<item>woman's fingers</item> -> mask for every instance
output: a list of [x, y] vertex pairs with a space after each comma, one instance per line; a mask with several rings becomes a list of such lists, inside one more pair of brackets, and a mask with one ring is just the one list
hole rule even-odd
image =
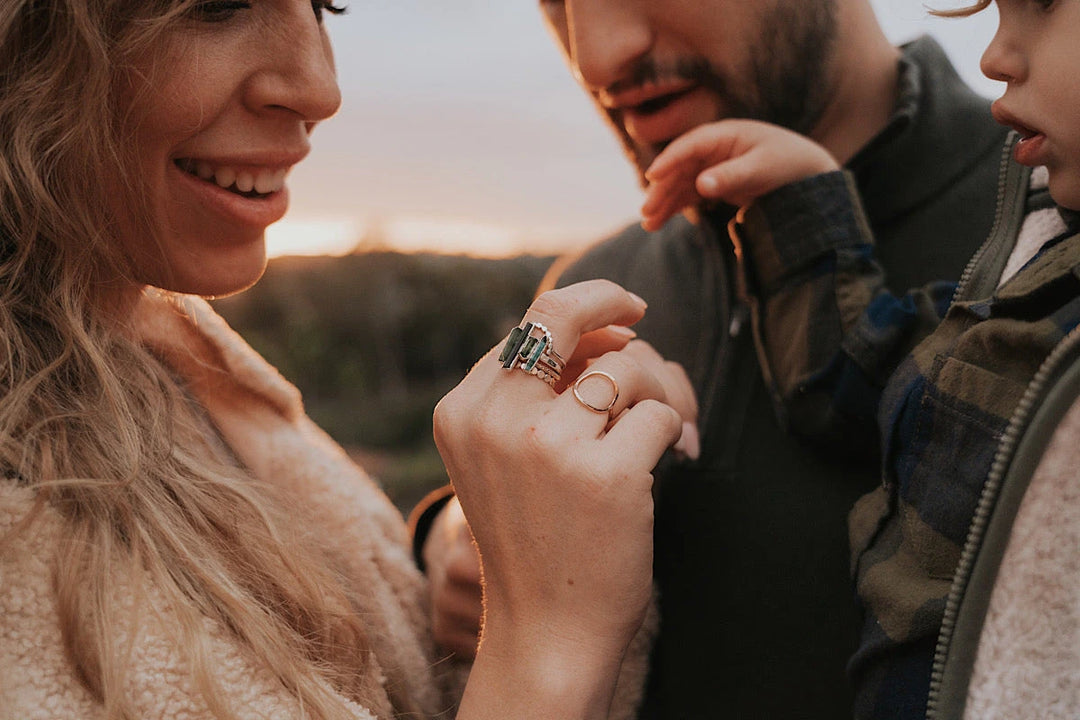
[[676, 362], [666, 360], [647, 342], [639, 341], [628, 344], [626, 351], [651, 370], [664, 388], [664, 401], [678, 412], [684, 421], [696, 422], [698, 409], [697, 401], [693, 386], [682, 365]]
[[[544, 371], [543, 377], [558, 377], [574, 357], [582, 338], [586, 339], [585, 353], [594, 353], [605, 347], [620, 347], [633, 337], [633, 332], [623, 328], [640, 320], [647, 306], [643, 299], [606, 280], [591, 280], [543, 293], [537, 297], [526, 312], [519, 330], [512, 331], [507, 340], [494, 348], [475, 366], [466, 379], [466, 383], [490, 382], [496, 378], [500, 369], [515, 370], [509, 385], [518, 387], [529, 371]], [[536, 388], [527, 392], [529, 397], [538, 399], [544, 396], [541, 384], [534, 380], [529, 383]], [[524, 368], [528, 372], [519, 372], [516, 368]]]
[[566, 403], [572, 399], [578, 404], [606, 417], [617, 417], [623, 410], [644, 399], [652, 399], [671, 405], [688, 421], [696, 418], [696, 402], [688, 379], [678, 364], [666, 362], [647, 342], [636, 340], [629, 343], [621, 350], [607, 353], [589, 364], [561, 400]]
[[537, 297], [525, 314], [524, 321], [543, 324], [551, 334], [558, 352], [565, 358], [570, 358], [575, 352], [582, 336], [609, 326], [630, 326], [643, 317], [647, 306], [644, 300], [610, 281], [597, 279], [586, 281], [546, 292]]
[[555, 386], [556, 390], [561, 393], [575, 381], [586, 370], [589, 363], [608, 352], [620, 350], [636, 337], [636, 333], [630, 328], [614, 325], [610, 325], [603, 328], [586, 333], [582, 335], [572, 356], [567, 359], [567, 363], [560, 380]]
[[635, 468], [649, 473], [666, 449], [676, 443], [683, 431], [684, 424], [679, 414], [672, 407], [652, 399], [637, 403], [624, 412], [608, 432], [603, 441], [609, 455], [613, 457], [625, 457], [631, 460], [639, 459]]
[[[665, 360], [646, 341], [634, 340], [621, 351], [608, 353], [591, 363], [588, 367], [559, 399], [566, 406], [571, 400], [593, 414], [595, 435], [599, 438], [620, 420], [626, 410], [643, 401], [652, 400], [666, 404], [678, 413], [684, 431], [675, 449], [688, 457], [697, 458], [699, 450], [696, 397], [689, 379], [681, 365]], [[574, 408], [564, 411], [572, 414]]]
[[[601, 351], [577, 386], [559, 393], [515, 366], [504, 372], [499, 349], [487, 357], [438, 405], [435, 418], [435, 438], [481, 553], [485, 604], [484, 643], [503, 634], [533, 640], [551, 635], [598, 640], [603, 646], [621, 650], [639, 625], [651, 593], [652, 539], [651, 469], [697, 411], [685, 373], [666, 362], [647, 345], [614, 328], [638, 321], [645, 310], [643, 301], [610, 282], [591, 281], [541, 295], [525, 315], [525, 321], [544, 326], [532, 348], [550, 335], [553, 349], [576, 362]], [[446, 641], [462, 647], [471, 630], [473, 599], [447, 572]]]

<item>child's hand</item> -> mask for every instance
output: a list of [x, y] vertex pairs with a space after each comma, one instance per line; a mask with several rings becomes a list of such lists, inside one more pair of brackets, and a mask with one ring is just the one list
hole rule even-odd
[[771, 124], [747, 120], [724, 120], [700, 126], [679, 137], [660, 153], [646, 172], [645, 177], [650, 183], [642, 209], [643, 227], [650, 231], [659, 229], [670, 217], [687, 207], [698, 205], [703, 200], [720, 200], [732, 205], [745, 206], [761, 196], [786, 184], [838, 168], [837, 162], [823, 147], [802, 135]]

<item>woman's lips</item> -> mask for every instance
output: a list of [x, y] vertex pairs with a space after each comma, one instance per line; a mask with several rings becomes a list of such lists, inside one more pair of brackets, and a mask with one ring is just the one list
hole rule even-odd
[[288, 190], [284, 185], [266, 195], [252, 192], [244, 193], [238, 192], [234, 185], [227, 189], [221, 186], [213, 180], [205, 180], [171, 162], [173, 175], [178, 185], [193, 203], [193, 207], [200, 207], [232, 225], [261, 230], [281, 219], [288, 207]]

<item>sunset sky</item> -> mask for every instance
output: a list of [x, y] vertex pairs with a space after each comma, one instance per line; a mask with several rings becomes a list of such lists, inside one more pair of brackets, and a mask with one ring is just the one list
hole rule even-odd
[[[344, 103], [338, 115], [316, 130], [311, 157], [291, 174], [292, 206], [288, 217], [268, 232], [271, 253], [345, 253], [367, 234], [394, 248], [499, 255], [524, 251], [553, 252], [588, 242], [633, 221], [642, 196], [613, 136], [571, 77], [543, 27], [535, 0], [351, 0], [348, 15], [326, 19], [335, 47]], [[929, 18], [920, 0], [872, 0], [889, 38], [898, 43], [925, 32], [939, 38], [963, 76], [983, 94], [996, 97], [999, 88], [978, 73], [978, 58], [997, 25], [993, 9], [962, 21]]]

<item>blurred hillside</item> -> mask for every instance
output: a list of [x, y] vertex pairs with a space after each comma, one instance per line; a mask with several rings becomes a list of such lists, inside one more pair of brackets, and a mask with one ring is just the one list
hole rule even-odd
[[487, 259], [462, 256], [368, 252], [339, 257], [283, 257], [271, 260], [265, 276], [255, 287], [239, 295], [213, 301], [214, 306], [247, 341], [302, 391], [308, 414], [376, 477], [403, 512], [407, 512], [423, 494], [447, 481], [431, 436], [431, 411], [438, 400], [461, 379], [475, 361], [518, 323], [538, 283], [554, 258], [527, 256], [504, 259]]

